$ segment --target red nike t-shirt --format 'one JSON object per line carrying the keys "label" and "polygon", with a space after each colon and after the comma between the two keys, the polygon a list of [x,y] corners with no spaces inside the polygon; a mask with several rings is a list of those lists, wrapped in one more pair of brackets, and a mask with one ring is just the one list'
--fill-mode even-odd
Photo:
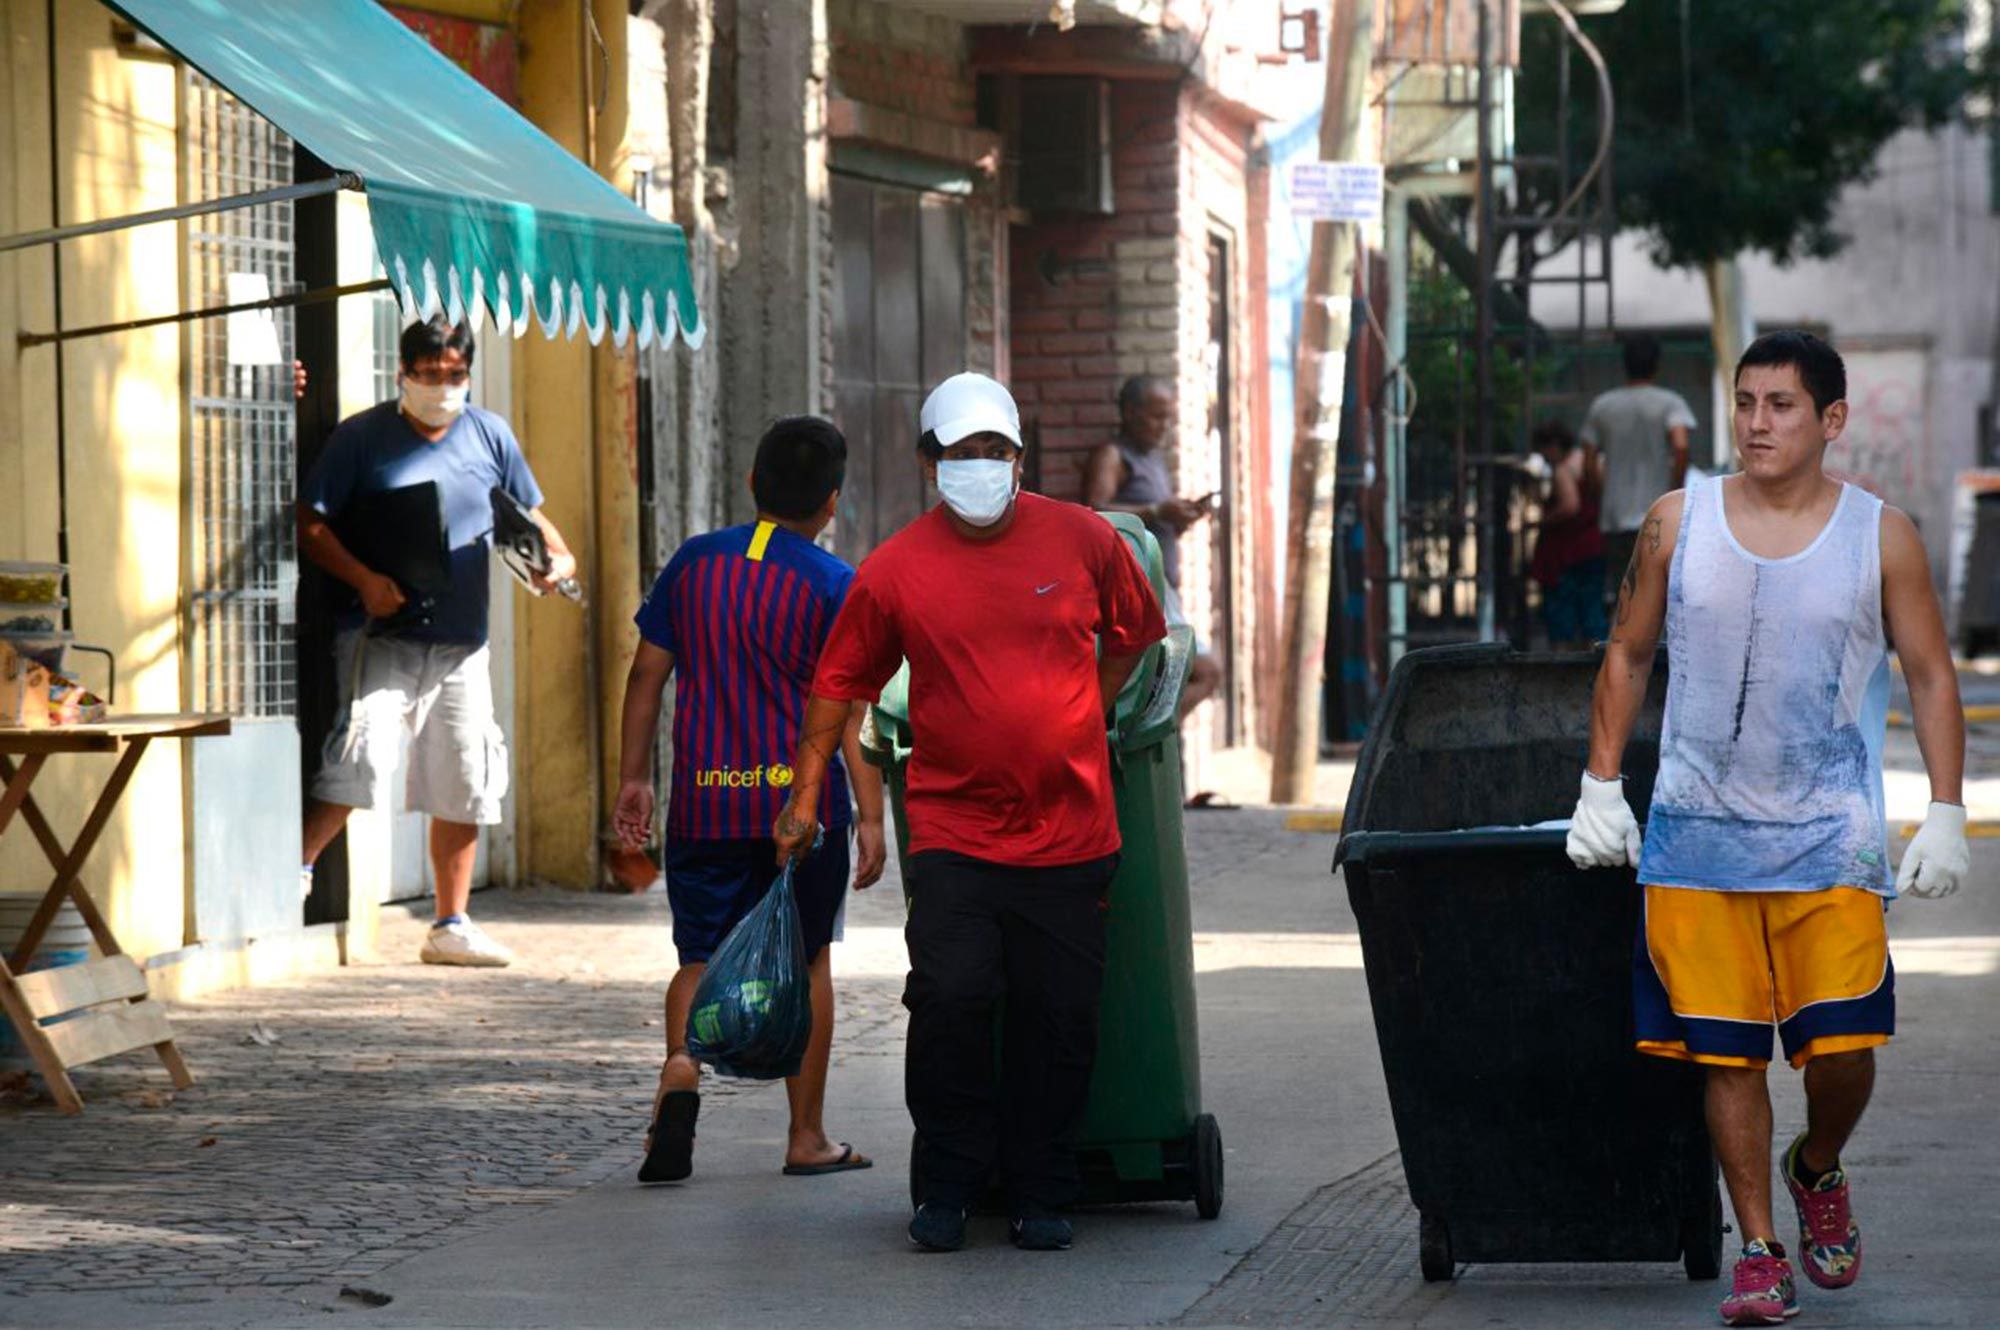
{"label": "red nike t-shirt", "polygon": [[1124,539],[1096,513],[1082,507],[1023,493],[1007,531],[987,542],[964,538],[937,508],[892,537],[863,563],[823,649],[811,692],[826,699],[874,701],[906,656],[911,664],[910,706],[914,745],[906,789],[911,851],[948,850],[1009,866],[1038,867],[1074,864],[1111,854],[1120,847],[1096,661],[1099,637],[1107,654],[1136,654],[1167,633],[1160,605]]}

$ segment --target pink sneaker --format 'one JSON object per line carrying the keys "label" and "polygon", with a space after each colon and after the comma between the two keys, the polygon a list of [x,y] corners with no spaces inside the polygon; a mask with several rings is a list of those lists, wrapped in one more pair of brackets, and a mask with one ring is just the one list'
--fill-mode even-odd
{"label": "pink sneaker", "polygon": [[1800,1222],[1801,1266],[1808,1278],[1820,1288],[1841,1289],[1854,1283],[1861,1270],[1861,1236],[1851,1212],[1849,1186],[1843,1170],[1837,1164],[1809,1190],[1795,1178],[1794,1164],[1805,1138],[1802,1133],[1786,1151],[1781,1171],[1796,1206]]}
{"label": "pink sneaker", "polygon": [[1753,1239],[1747,1244],[1734,1268],[1732,1292],[1723,1300],[1720,1310],[1722,1324],[1733,1327],[1779,1325],[1798,1313],[1793,1275],[1782,1246]]}

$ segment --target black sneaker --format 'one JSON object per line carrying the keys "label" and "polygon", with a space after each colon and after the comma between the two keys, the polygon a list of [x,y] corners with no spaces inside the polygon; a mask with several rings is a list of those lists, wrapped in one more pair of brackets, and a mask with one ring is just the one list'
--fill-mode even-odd
{"label": "black sneaker", "polygon": [[957,1251],[965,1244],[967,1213],[966,1207],[938,1201],[927,1201],[918,1209],[909,1226],[908,1235],[913,1244],[926,1251],[944,1252]]}
{"label": "black sneaker", "polygon": [[1029,1251],[1058,1251],[1071,1249],[1073,1239],[1073,1227],[1067,1219],[1054,1215],[1015,1217],[1010,1224],[1010,1235],[1015,1247]]}

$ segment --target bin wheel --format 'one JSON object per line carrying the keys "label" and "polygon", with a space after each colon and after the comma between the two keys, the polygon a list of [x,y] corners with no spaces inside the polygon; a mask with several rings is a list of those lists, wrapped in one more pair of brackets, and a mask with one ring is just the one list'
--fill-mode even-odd
{"label": "bin wheel", "polygon": [[1691,1281],[1711,1281],[1719,1278],[1722,1264],[1723,1236],[1720,1190],[1713,1193],[1700,1215],[1685,1218],[1682,1222],[1681,1246],[1685,1275]]}
{"label": "bin wheel", "polygon": [[1213,1115],[1204,1113],[1197,1117],[1192,1131],[1190,1153],[1194,1186],[1194,1199],[1199,1217],[1204,1220],[1212,1220],[1218,1217],[1223,1205],[1225,1168],[1222,1140],[1217,1121]]}
{"label": "bin wheel", "polygon": [[1456,1271],[1448,1225],[1443,1218],[1426,1213],[1420,1215],[1420,1268],[1425,1282],[1451,1281]]}
{"label": "bin wheel", "polygon": [[911,1145],[908,1175],[910,1200],[913,1212],[921,1207],[924,1199],[924,1180],[920,1162],[921,1156],[921,1138],[913,1132]]}

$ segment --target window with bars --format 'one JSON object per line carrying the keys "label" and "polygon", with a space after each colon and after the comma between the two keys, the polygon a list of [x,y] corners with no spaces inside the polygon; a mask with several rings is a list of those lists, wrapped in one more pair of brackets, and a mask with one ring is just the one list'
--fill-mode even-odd
{"label": "window with bars", "polygon": [[[373,296],[372,364],[373,368],[374,400],[378,402],[399,397],[400,339],[403,326],[401,308],[392,291],[380,291]],[[384,275],[378,264],[375,276],[380,277]]]}
{"label": "window with bars", "polygon": [[[248,716],[290,716],[296,709],[294,618],[297,574],[294,521],[296,446],[291,310],[274,311],[277,348],[252,348],[243,333],[232,357],[232,319],[213,317],[190,322],[190,464],[195,524],[190,603],[193,700],[199,709]],[[219,198],[292,183],[293,143],[285,134],[199,72],[188,68],[185,104],[190,199]],[[186,235],[191,305],[222,306],[263,285],[272,296],[291,291],[294,277],[293,207],[280,203],[217,212],[190,221]]]}

